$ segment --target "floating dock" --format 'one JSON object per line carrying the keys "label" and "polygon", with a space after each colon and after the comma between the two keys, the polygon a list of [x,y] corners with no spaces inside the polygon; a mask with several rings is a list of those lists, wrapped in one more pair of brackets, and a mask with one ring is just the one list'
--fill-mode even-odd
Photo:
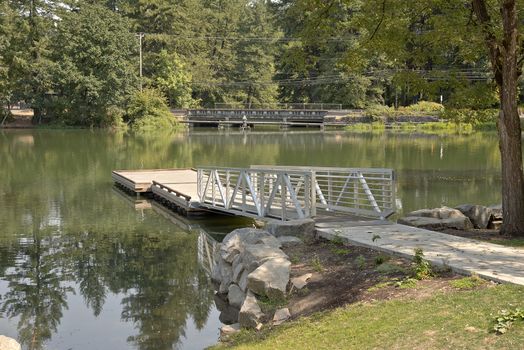
{"label": "floating dock", "polygon": [[149,170],[116,170],[112,172],[112,179],[119,187],[131,193],[140,194],[148,194],[166,206],[180,213],[185,215],[202,212],[203,208],[199,205],[197,187],[197,171],[194,169],[151,169]]}

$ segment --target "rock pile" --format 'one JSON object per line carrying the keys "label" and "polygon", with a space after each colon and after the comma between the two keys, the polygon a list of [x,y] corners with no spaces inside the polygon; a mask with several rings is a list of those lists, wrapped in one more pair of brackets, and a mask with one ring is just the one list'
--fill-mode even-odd
{"label": "rock pile", "polygon": [[398,220],[398,223],[428,229],[446,229],[469,230],[474,228],[479,229],[497,229],[502,222],[502,211],[501,206],[492,206],[488,207],[480,205],[464,204],[453,208],[445,207],[430,209],[423,209],[411,212],[404,217]]}
{"label": "rock pile", "polygon": [[[276,237],[264,230],[249,228],[233,230],[225,237],[215,258],[217,262],[212,273],[212,279],[217,287],[216,304],[221,313],[221,321],[225,323],[233,323],[238,322],[239,326],[234,325],[232,329],[243,328],[260,328],[270,315],[264,315],[258,303],[257,297],[263,297],[270,301],[281,300],[285,298],[287,287],[289,283],[291,262],[288,257],[280,248],[284,245],[301,244],[299,238],[286,236]],[[278,310],[277,322],[281,322],[289,312]],[[230,327],[225,331],[230,332]]]}

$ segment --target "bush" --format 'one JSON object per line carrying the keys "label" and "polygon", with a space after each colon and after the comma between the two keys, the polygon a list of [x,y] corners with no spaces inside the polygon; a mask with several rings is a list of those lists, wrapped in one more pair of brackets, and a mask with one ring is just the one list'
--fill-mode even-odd
{"label": "bush", "polygon": [[421,101],[417,103],[406,107],[400,107],[401,111],[403,109],[407,111],[414,112],[439,113],[443,111],[444,110],[444,106],[442,104],[434,102],[425,101]]}
{"label": "bush", "polygon": [[170,111],[165,98],[160,91],[153,89],[144,89],[143,91],[135,93],[130,100],[127,111],[127,119],[132,128],[138,130],[150,130],[171,129],[177,126],[176,120]]}
{"label": "bush", "polygon": [[471,124],[472,126],[476,126],[481,124],[492,123],[496,123],[498,116],[499,111],[496,109],[492,109],[476,110],[465,108],[460,109],[447,109],[442,113],[441,117],[446,120],[447,120],[456,124]]}

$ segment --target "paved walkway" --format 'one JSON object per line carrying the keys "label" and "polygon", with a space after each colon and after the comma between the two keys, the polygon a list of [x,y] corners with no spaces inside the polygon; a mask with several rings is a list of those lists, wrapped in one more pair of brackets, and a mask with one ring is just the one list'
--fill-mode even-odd
{"label": "paved walkway", "polygon": [[[422,248],[426,259],[435,265],[448,266],[456,272],[468,275],[473,273],[490,280],[524,285],[524,249],[508,247],[455,236],[398,224],[391,225],[317,228],[320,236],[329,239],[338,236],[350,244],[367,247],[393,254],[410,258],[414,256],[414,249],[418,247]],[[372,238],[376,235],[381,236],[373,242]]]}

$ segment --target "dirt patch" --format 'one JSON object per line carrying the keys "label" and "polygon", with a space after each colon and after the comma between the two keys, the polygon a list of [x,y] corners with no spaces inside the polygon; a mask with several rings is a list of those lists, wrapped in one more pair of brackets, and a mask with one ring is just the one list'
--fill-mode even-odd
{"label": "dirt patch", "polygon": [[463,277],[447,271],[438,271],[432,279],[418,281],[411,278],[412,264],[410,260],[391,256],[366,248],[355,246],[338,244],[322,240],[317,242],[284,249],[292,261],[291,278],[301,276],[308,273],[313,274],[306,286],[299,290],[292,288],[287,305],[290,310],[293,318],[310,314],[317,311],[325,310],[356,302],[369,302],[402,298],[418,299],[425,298],[440,292],[456,290],[449,281]]}
{"label": "dirt patch", "polygon": [[[5,120],[3,125],[0,125],[0,127],[5,128],[33,128],[34,126],[32,123],[33,111],[28,109],[22,110],[11,110],[12,117]],[[1,123],[3,118],[0,118]]]}

